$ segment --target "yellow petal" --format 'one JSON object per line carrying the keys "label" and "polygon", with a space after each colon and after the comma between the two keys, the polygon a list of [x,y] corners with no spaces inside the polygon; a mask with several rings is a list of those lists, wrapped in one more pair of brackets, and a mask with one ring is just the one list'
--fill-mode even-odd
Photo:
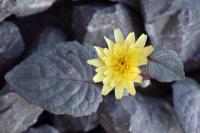
{"label": "yellow petal", "polygon": [[136,52],[137,48],[135,45],[130,45],[128,49],[128,52],[132,54]]}
{"label": "yellow petal", "polygon": [[127,90],[131,95],[135,95],[136,93],[134,86],[135,85],[131,82],[129,82],[128,85]]}
{"label": "yellow petal", "polygon": [[135,43],[135,34],[136,33],[133,32],[129,33],[129,34],[126,39],[125,42],[126,45],[130,46],[130,45]]}
{"label": "yellow petal", "polygon": [[102,48],[95,46],[94,47],[96,50],[99,57],[103,58],[105,55],[103,48]]}
{"label": "yellow petal", "polygon": [[139,58],[138,61],[138,66],[145,65],[146,65],[148,61],[146,55],[145,57],[143,56]]}
{"label": "yellow petal", "polygon": [[109,39],[108,38],[104,36],[104,38],[107,44],[109,49],[112,49],[114,45],[114,42]]}
{"label": "yellow petal", "polygon": [[108,66],[109,67],[113,65],[111,64],[113,64],[111,59],[109,58],[104,58],[104,61],[107,67]]}
{"label": "yellow petal", "polygon": [[124,91],[124,88],[122,88],[116,87],[115,90],[115,95],[116,99],[121,99],[123,95]]}
{"label": "yellow petal", "polygon": [[120,29],[118,28],[114,30],[114,35],[116,43],[120,43],[118,44],[124,43],[124,37]]}
{"label": "yellow petal", "polygon": [[105,75],[111,75],[113,73],[112,70],[106,69],[104,72]]}
{"label": "yellow petal", "polygon": [[111,53],[110,52],[107,48],[104,48],[104,52],[107,56]]}
{"label": "yellow petal", "polygon": [[134,78],[134,82],[138,83],[142,83],[142,79],[144,79],[139,75],[135,75]]}
{"label": "yellow petal", "polygon": [[112,81],[112,76],[107,76],[109,77],[106,77],[103,81],[104,84],[110,84]]}
{"label": "yellow petal", "polygon": [[93,78],[93,80],[96,84],[96,82],[100,82],[104,80],[105,76],[102,74],[97,73]]}
{"label": "yellow petal", "polygon": [[113,87],[112,87],[108,85],[104,85],[102,89],[102,90],[101,94],[105,96],[106,95],[110,92],[112,91]]}
{"label": "yellow petal", "polygon": [[152,53],[154,49],[152,45],[145,47],[144,49],[144,53],[147,57],[148,56]]}
{"label": "yellow petal", "polygon": [[114,87],[117,83],[115,82],[117,81],[113,80],[112,81],[110,84],[110,86]]}
{"label": "yellow petal", "polygon": [[133,70],[133,74],[134,73],[140,74],[141,72],[141,70],[137,67],[136,66]]}
{"label": "yellow petal", "polygon": [[147,35],[143,34],[142,34],[136,42],[136,45],[140,47],[144,47],[146,43],[147,39]]}
{"label": "yellow petal", "polygon": [[90,59],[92,60],[87,60],[87,63],[94,66],[99,67],[104,66],[103,60],[102,62],[100,59]]}
{"label": "yellow petal", "polygon": [[101,73],[103,74],[106,70],[106,67],[99,67],[95,69],[96,72]]}

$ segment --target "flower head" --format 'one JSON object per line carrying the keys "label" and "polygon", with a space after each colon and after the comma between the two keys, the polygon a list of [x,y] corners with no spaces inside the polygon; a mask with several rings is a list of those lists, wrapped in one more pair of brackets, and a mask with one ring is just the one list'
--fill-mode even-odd
{"label": "flower head", "polygon": [[109,39],[105,37],[104,36],[106,43],[107,41],[108,48],[95,47],[97,53],[99,57],[98,59],[92,59],[87,61],[87,63],[97,67],[95,70],[97,72],[93,79],[94,82],[103,82],[103,84],[102,95],[106,95],[112,90],[115,88],[115,95],[116,99],[121,99],[123,95],[125,88],[131,95],[135,95],[136,93],[134,86],[134,82],[136,83],[140,83],[142,82],[141,71],[139,67],[139,66],[147,64],[148,59],[146,58],[153,52],[154,48],[151,46],[144,47],[147,40],[147,35],[143,34],[139,37],[139,38],[135,43],[135,36],[134,32],[130,33],[129,34],[125,40],[124,37],[120,29],[115,29],[114,32],[115,42],[114,42]]}

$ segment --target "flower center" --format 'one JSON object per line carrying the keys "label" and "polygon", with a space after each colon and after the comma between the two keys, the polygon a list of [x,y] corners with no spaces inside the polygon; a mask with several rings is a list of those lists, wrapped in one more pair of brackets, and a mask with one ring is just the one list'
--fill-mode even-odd
{"label": "flower center", "polygon": [[123,67],[125,64],[126,66],[126,59],[122,58],[121,57],[118,61],[118,64]]}
{"label": "flower center", "polygon": [[125,57],[118,57],[120,58],[116,59],[116,62],[114,64],[115,71],[119,72],[121,74],[126,73],[128,71],[129,67],[128,59],[125,55]]}

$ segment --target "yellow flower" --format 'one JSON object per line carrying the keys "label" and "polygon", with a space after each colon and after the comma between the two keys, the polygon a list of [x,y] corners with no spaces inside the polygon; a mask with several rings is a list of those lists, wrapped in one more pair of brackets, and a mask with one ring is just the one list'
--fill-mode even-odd
{"label": "yellow flower", "polygon": [[135,95],[136,93],[134,86],[134,82],[139,83],[143,82],[142,81],[142,77],[140,76],[141,72],[139,66],[147,64],[148,59],[146,58],[153,52],[154,48],[151,46],[144,47],[147,40],[147,35],[143,34],[139,37],[139,38],[135,43],[135,36],[134,32],[130,33],[129,34],[125,40],[120,29],[115,29],[114,31],[115,43],[109,39],[105,37],[104,36],[106,43],[107,41],[108,48],[95,47],[97,53],[99,57],[98,59],[92,59],[87,61],[87,63],[96,67],[98,67],[95,69],[97,73],[93,78],[94,83],[99,82],[103,82],[103,84],[102,95],[106,95],[112,90],[115,88],[115,95],[116,99],[121,99],[123,95],[125,88],[131,95]]}

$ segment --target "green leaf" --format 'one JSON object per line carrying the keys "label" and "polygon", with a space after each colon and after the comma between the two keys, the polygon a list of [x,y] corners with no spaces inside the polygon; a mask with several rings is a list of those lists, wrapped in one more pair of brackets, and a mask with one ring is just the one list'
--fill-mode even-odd
{"label": "green leaf", "polygon": [[8,73],[5,77],[8,84],[29,102],[49,111],[56,114],[66,114],[74,116],[79,116],[88,115],[96,111],[102,99],[100,92],[100,88],[95,84],[91,80],[94,74],[94,70],[91,66],[86,63],[86,60],[93,58],[93,54],[91,50],[81,45],[77,42],[69,42],[65,43],[62,43],[50,46],[42,46],[38,48],[38,50]]}
{"label": "green leaf", "polygon": [[185,76],[184,71],[183,65],[182,61],[178,58],[176,52],[172,50],[155,50],[152,55],[150,55],[148,64],[142,68],[144,74],[147,75],[152,78],[157,80],[161,82],[170,82],[178,80],[184,79]]}

